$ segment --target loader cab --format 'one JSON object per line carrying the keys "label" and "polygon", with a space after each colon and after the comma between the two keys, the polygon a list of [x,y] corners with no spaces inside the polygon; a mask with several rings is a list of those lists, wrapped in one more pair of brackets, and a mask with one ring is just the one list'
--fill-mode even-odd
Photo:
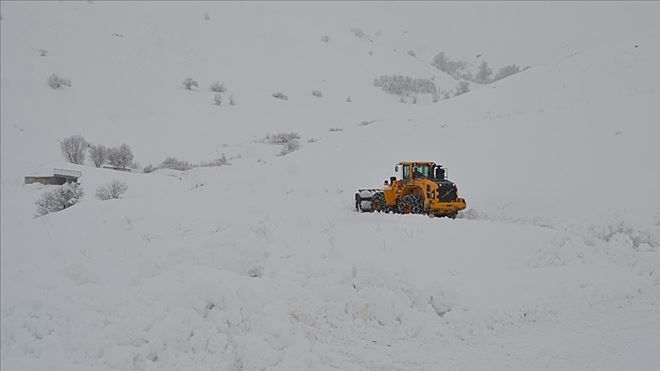
{"label": "loader cab", "polygon": [[416,179],[428,179],[434,176],[433,170],[434,171],[432,163],[424,163],[406,162],[404,163],[400,163],[394,167],[397,174],[397,178],[402,179],[404,183],[408,183]]}

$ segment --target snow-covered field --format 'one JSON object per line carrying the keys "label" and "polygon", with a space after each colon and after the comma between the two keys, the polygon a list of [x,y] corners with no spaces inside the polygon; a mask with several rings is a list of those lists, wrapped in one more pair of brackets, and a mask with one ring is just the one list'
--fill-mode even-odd
{"label": "snow-covered field", "polygon": [[[660,370],[660,93],[660,6],[656,3],[465,4],[443,3],[223,3],[1,2],[1,367],[7,370]],[[397,162],[417,160],[442,162],[470,207],[456,219],[361,213],[352,210],[356,188],[381,186]],[[440,89],[453,89],[457,81],[429,65],[439,50],[469,61],[482,52],[495,66],[516,63],[531,69],[448,100],[404,104],[373,86],[374,78],[387,73],[434,78]],[[128,143],[143,166],[171,156],[197,163],[226,154],[231,166],[128,173],[64,163],[57,140],[75,134],[108,146]],[[34,203],[49,186],[23,184],[24,175],[49,173],[55,167],[81,171],[85,197],[73,207],[35,219]],[[302,148],[283,157],[279,147],[261,142],[268,133],[299,132]],[[124,199],[103,201],[93,198],[96,188],[116,179],[129,185]],[[228,85],[222,106],[215,106],[208,86],[217,79]],[[46,82],[52,72],[71,79],[71,88],[50,89]],[[180,83],[186,76],[199,80],[199,90],[186,91]],[[289,96],[288,102],[270,96],[278,90]],[[368,37],[356,38],[354,28],[361,28]],[[237,105],[225,105],[231,93]]]}

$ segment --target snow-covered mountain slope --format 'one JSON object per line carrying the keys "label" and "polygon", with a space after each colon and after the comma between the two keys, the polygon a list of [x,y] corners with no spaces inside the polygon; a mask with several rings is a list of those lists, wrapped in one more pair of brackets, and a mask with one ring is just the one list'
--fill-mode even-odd
{"label": "snow-covered mountain slope", "polygon": [[[424,370],[447,369],[658,369],[660,360],[655,347],[660,341],[660,211],[658,150],[660,31],[652,22],[658,5],[606,6],[592,26],[618,20],[615,27],[600,27],[515,56],[536,63],[531,69],[459,97],[436,103],[400,104],[371,85],[379,74],[403,74],[456,83],[428,65],[435,50],[413,59],[402,49],[411,37],[423,46],[464,53],[480,46],[444,38],[444,45],[429,45],[423,22],[393,23],[407,11],[431,20],[434,16],[390,3],[339,7],[304,4],[220,4],[2,3],[2,158],[1,221],[2,369],[131,369]],[[435,160],[445,164],[470,208],[455,220],[410,216],[354,213],[353,194],[358,187],[376,187],[391,174],[396,161]],[[140,163],[157,163],[169,154],[192,161],[210,160],[223,152],[233,158],[229,166],[133,174],[62,163],[56,139],[75,134],[105,145],[131,144]],[[79,204],[60,212],[34,219],[34,202],[48,186],[22,185],[23,175],[48,171],[55,165],[82,171],[81,185],[87,193]],[[267,134],[294,130],[302,135],[302,149],[279,157],[279,147],[257,142]],[[122,200],[100,201],[93,198],[94,189],[116,178],[130,187]],[[213,107],[209,83],[224,80],[238,105]],[[71,79],[71,89],[51,90],[45,82],[53,71]],[[184,91],[180,82],[189,75],[200,81],[199,91]],[[355,37],[349,29],[361,26],[373,41]],[[281,90],[290,97],[285,103],[269,95]],[[597,9],[580,6],[568,19]],[[536,24],[527,29],[538,36],[548,32]],[[311,89],[322,90],[323,98],[312,97]],[[39,57],[38,48],[49,49],[48,57]],[[577,46],[578,53],[556,53]]]}

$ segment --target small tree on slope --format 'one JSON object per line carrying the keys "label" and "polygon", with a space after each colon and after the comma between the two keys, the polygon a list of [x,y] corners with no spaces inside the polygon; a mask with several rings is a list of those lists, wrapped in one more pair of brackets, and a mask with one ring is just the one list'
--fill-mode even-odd
{"label": "small tree on slope", "polygon": [[75,135],[62,139],[60,142],[60,147],[63,155],[67,161],[76,164],[83,164],[85,159],[85,152],[89,144],[86,141],[81,135]]}

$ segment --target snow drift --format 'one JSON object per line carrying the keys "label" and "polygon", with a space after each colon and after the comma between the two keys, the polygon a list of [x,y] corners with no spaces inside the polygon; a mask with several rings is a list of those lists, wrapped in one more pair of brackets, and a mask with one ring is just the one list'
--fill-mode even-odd
{"label": "snow drift", "polygon": [[[159,370],[193,369],[362,370],[385,369],[658,369],[660,360],[654,346],[660,339],[660,199],[658,195],[659,75],[653,71],[660,62],[658,28],[637,26],[603,44],[594,42],[574,55],[563,55],[508,78],[438,104],[403,104],[371,85],[378,74],[434,75],[439,84],[452,79],[393,46],[406,40],[369,30],[372,43],[349,32],[356,19],[317,23],[322,17],[307,8],[308,18],[255,5],[199,4],[183,9],[171,3],[157,9],[145,4],[2,3],[2,369],[114,369]],[[358,187],[379,187],[401,160],[433,160],[444,164],[471,208],[455,220],[410,216],[354,213],[353,194]],[[226,154],[232,164],[181,171],[161,169],[147,175],[61,163],[57,140],[74,133],[107,145],[132,144],[138,161],[154,164],[171,155],[199,163]],[[49,186],[22,185],[23,174],[49,171],[54,165],[84,172],[80,182],[87,195],[73,207],[35,219],[35,202]],[[303,147],[282,157],[279,147],[263,142],[267,134],[298,131]],[[215,106],[206,85],[221,78],[237,99],[236,106]],[[115,179],[129,186],[122,199],[94,200],[92,191]],[[71,78],[71,88],[50,89],[45,81],[53,71]],[[649,5],[625,19],[644,20],[658,8]],[[202,81],[198,91],[187,91],[180,84],[188,76]],[[290,96],[286,103],[270,96],[281,89]],[[311,94],[313,89],[323,90],[322,99]],[[48,47],[48,57],[35,52]]]}

